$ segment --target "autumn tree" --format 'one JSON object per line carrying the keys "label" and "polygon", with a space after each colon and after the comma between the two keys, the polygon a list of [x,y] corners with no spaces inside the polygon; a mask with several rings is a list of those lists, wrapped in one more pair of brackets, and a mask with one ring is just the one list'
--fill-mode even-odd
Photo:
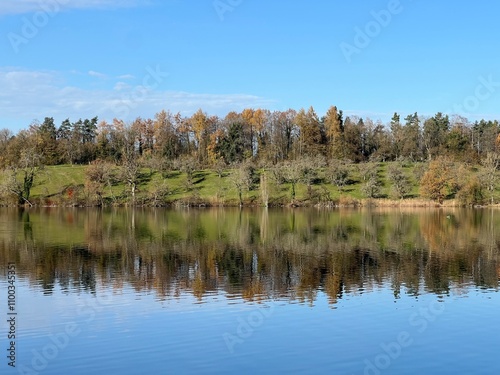
{"label": "autumn tree", "polygon": [[295,120],[299,129],[300,133],[298,145],[299,149],[298,153],[300,156],[309,155],[317,155],[323,153],[323,146],[322,142],[323,138],[323,131],[318,117],[313,107],[310,107],[307,113],[303,108],[299,111]]}
{"label": "autumn tree", "polygon": [[190,125],[195,137],[196,143],[198,163],[205,164],[208,162],[208,150],[210,135],[213,131],[216,123],[216,118],[211,118],[205,113],[200,109],[195,113],[193,114],[189,120]]}
{"label": "autumn tree", "polygon": [[462,185],[456,194],[456,199],[462,204],[468,206],[478,205],[483,203],[484,199],[483,185],[480,182],[477,176],[470,176],[465,184]]}
{"label": "autumn tree", "polygon": [[420,182],[420,192],[423,197],[428,199],[435,200],[441,203],[449,196],[453,194],[457,191],[458,187],[454,164],[447,157],[438,157],[430,163],[428,169],[423,176]]}
{"label": "autumn tree", "polygon": [[225,135],[223,129],[219,128],[211,133],[209,137],[209,141],[207,147],[207,153],[208,161],[212,166],[216,166],[217,164],[224,163],[224,159],[220,151],[220,147],[223,141]]}
{"label": "autumn tree", "polygon": [[337,159],[341,159],[345,157],[345,152],[344,147],[345,143],[344,134],[344,130],[343,115],[342,111],[338,111],[337,106],[331,106],[328,110],[324,119],[324,123],[326,136],[327,140],[327,155],[331,158]]}

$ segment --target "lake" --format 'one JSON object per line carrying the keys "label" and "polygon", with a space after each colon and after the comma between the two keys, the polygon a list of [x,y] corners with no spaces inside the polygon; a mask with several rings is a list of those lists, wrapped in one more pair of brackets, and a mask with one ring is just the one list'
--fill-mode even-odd
{"label": "lake", "polygon": [[101,209],[0,209],[0,331],[3,354],[0,364],[2,374],[222,374],[500,374],[500,358],[497,352],[499,339],[500,211],[489,209],[350,209],[340,210],[294,209]]}

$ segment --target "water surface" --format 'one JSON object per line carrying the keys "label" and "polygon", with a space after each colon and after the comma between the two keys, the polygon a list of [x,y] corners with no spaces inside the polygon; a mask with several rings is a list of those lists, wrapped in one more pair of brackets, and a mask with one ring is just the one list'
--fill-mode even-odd
{"label": "water surface", "polygon": [[49,209],[24,210],[0,210],[0,290],[2,351],[7,352],[7,266],[11,261],[16,267],[17,354],[15,370],[7,366],[7,358],[0,365],[3,373],[78,374],[275,374],[280,373],[303,374],[499,374],[500,364],[497,352],[500,327],[498,323],[500,256],[500,211],[488,210],[275,210],[210,209],[205,210]]}

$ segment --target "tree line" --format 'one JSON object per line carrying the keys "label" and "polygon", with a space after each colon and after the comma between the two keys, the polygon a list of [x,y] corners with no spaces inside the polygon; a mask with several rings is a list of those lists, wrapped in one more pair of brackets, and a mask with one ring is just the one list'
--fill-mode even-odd
{"label": "tree line", "polygon": [[[212,116],[200,109],[189,117],[163,110],[155,114],[154,118],[138,118],[129,123],[115,118],[111,123],[94,118],[74,121],[67,119],[57,126],[53,117],[46,117],[41,123],[36,121],[16,134],[7,129],[0,130],[0,169],[12,169],[17,179],[22,173],[21,182],[9,184],[11,192],[20,197],[20,203],[28,197],[37,168],[44,165],[73,164],[94,164],[89,181],[103,183],[107,172],[101,166],[106,163],[123,167],[123,181],[127,182],[134,197],[140,168],[161,171],[176,169],[183,170],[189,178],[195,169],[210,168],[220,171],[226,167],[247,163],[260,167],[287,165],[288,175],[282,177],[292,184],[292,201],[294,197],[296,183],[305,181],[309,190],[316,176],[307,170],[330,165],[327,178],[341,190],[348,181],[348,169],[344,165],[354,163],[400,161],[418,162],[433,161],[437,168],[446,168],[450,161],[473,165],[490,159],[494,171],[498,170],[500,149],[500,125],[498,121],[484,120],[472,122],[462,116],[439,113],[431,117],[424,117],[414,113],[403,118],[395,112],[389,124],[355,116],[344,117],[343,112],[332,105],[323,117],[319,117],[314,108],[296,110],[272,111],[265,109],[246,109],[240,112],[230,112],[224,117]],[[409,186],[400,170],[389,171],[399,196],[404,196]],[[427,195],[432,199],[443,200],[452,189],[449,179],[434,187],[439,192]],[[364,187],[367,197],[377,196],[377,182],[372,173]],[[492,181],[487,190],[496,189]],[[434,177],[429,184],[437,185]]]}
{"label": "tree line", "polygon": [[71,164],[86,164],[98,159],[120,163],[132,152],[135,158],[146,160],[154,158],[169,161],[192,155],[202,167],[209,167],[220,161],[229,165],[249,159],[272,164],[305,156],[323,155],[329,159],[347,159],[354,162],[375,161],[389,161],[404,158],[414,161],[431,160],[440,155],[446,155],[461,161],[478,162],[487,152],[497,152],[500,147],[500,125],[498,121],[482,120],[471,123],[466,118],[459,116],[450,117],[441,113],[429,118],[422,117],[415,113],[403,118],[396,112],[388,124],[354,116],[344,118],[342,111],[333,106],[320,118],[312,106],[307,110],[270,111],[265,109],[245,109],[241,113],[231,112],[224,117],[211,116],[201,110],[188,117],[162,110],[152,118],[138,118],[129,124],[115,118],[111,123],[99,121],[97,117],[72,122],[67,118],[58,127],[52,117],[45,117],[43,122],[34,121],[28,128],[20,131],[15,136],[8,128],[0,131],[0,166],[5,167],[19,162],[22,153],[32,147],[44,165]]}

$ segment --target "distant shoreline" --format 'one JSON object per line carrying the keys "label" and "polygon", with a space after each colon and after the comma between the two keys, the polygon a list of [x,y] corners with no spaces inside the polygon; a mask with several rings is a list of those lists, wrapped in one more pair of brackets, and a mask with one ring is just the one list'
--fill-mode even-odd
{"label": "distant shoreline", "polygon": [[184,208],[262,208],[277,209],[281,208],[294,209],[308,208],[327,209],[384,208],[392,209],[399,208],[431,208],[435,209],[450,208],[466,208],[471,209],[500,208],[500,204],[483,204],[467,205],[461,204],[454,199],[447,200],[442,203],[430,200],[416,199],[409,199],[397,200],[372,198],[374,199],[349,200],[350,203],[329,202],[319,203],[314,203],[300,202],[284,204],[269,204],[267,207],[261,204],[245,203],[241,205],[234,203],[218,204],[202,201],[192,202],[179,200],[155,205],[144,203],[138,203],[106,204],[102,205],[96,204],[47,204],[42,202],[37,199],[33,200],[32,205],[26,204],[0,205],[0,208],[153,208],[181,209]]}

